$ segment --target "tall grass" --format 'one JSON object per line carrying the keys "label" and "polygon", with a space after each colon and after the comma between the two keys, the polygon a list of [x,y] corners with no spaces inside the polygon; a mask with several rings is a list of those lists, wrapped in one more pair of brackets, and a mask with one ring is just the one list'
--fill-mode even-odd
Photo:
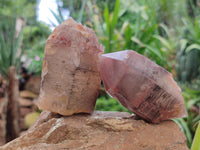
{"label": "tall grass", "polygon": [[105,6],[104,13],[104,18],[106,26],[106,37],[107,37],[105,41],[105,51],[106,53],[111,52],[115,51],[114,50],[113,44],[114,45],[116,41],[116,39],[114,33],[115,28],[119,17],[120,1],[121,0],[116,0],[113,12],[111,13],[110,13],[107,5]]}

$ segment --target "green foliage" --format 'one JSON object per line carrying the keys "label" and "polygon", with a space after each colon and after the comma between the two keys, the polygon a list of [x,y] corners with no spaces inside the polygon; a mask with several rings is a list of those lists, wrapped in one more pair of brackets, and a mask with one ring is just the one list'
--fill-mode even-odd
{"label": "green foliage", "polygon": [[183,82],[190,81],[198,76],[200,63],[199,61],[200,39],[200,28],[199,17],[197,17],[193,20],[189,19],[191,18],[185,19],[183,20],[184,26],[184,35],[183,33],[181,40],[180,38],[177,56],[177,63],[176,67],[178,80]]}
{"label": "green foliage", "polygon": [[[64,19],[62,14],[61,11],[63,10],[68,11],[69,9],[70,15],[73,19],[74,19],[79,22],[86,22],[88,18],[87,13],[87,11],[86,4],[88,0],[81,0],[83,1],[77,0],[67,0],[69,1],[63,0],[57,0],[57,4],[62,4],[62,6],[60,5],[58,5],[58,10],[59,14],[58,15],[54,12],[51,11],[54,16],[59,24],[61,23],[65,20]],[[64,20],[63,21],[61,22],[60,18]]]}
{"label": "green foliage", "polygon": [[156,11],[159,7],[158,7],[157,3],[149,2],[146,1],[142,2],[137,2],[133,1],[131,2],[135,4],[130,5],[131,9],[127,6],[126,14],[131,15],[132,15],[131,23],[126,21],[123,25],[124,30],[124,34],[123,36],[125,40],[124,48],[122,49],[132,49],[138,52],[139,53],[144,55],[156,62],[158,64],[162,66],[166,69],[170,71],[172,71],[172,66],[173,66],[175,62],[170,60],[174,57],[175,53],[176,42],[176,38],[175,38],[171,36],[169,28],[163,23],[158,22],[158,17]]}
{"label": "green foliage", "polygon": [[[162,36],[155,32],[157,32],[158,31],[153,31],[155,33],[152,33],[152,31],[146,33],[144,33],[152,36],[148,38],[152,40],[148,41],[144,40],[146,39],[139,39],[136,37],[131,37],[131,40],[137,44],[137,46],[139,46],[141,47],[137,49],[141,49],[137,52],[140,52],[160,65],[166,69],[171,72],[175,63],[174,59],[173,61],[174,54],[175,56],[176,39],[172,38],[169,32],[169,30],[167,26],[163,24],[160,24],[158,27],[165,33],[165,37]],[[145,50],[142,53],[141,51]],[[145,38],[145,35],[141,35],[144,36]],[[158,30],[158,29],[159,28],[155,29]],[[145,43],[144,43],[145,41],[147,42]],[[148,29],[147,30],[148,32]]]}
{"label": "green foliage", "polygon": [[21,54],[22,54],[21,49],[22,33],[24,32],[20,31],[20,32],[17,36],[16,31],[16,23],[17,19],[16,17],[14,18],[6,16],[0,18],[5,21],[1,22],[0,23],[0,67],[0,73],[5,77],[9,76],[8,75],[8,71],[10,67],[11,66],[15,66],[17,71],[18,67],[19,69]]}
{"label": "green foliage", "polygon": [[185,134],[187,138],[187,141],[188,147],[191,147],[192,142],[196,128],[196,126],[195,126],[200,119],[200,116],[198,110],[200,107],[200,92],[199,90],[195,90],[190,88],[188,88],[184,86],[182,94],[185,100],[185,103],[188,114],[188,117],[186,118],[181,118],[175,119],[176,123],[178,123],[180,126],[182,130]]}
{"label": "green foliage", "polygon": [[125,112],[129,112],[126,108],[121,105],[117,100],[108,96],[106,97],[102,97],[98,98],[95,106],[95,110],[108,111],[118,111]]}
{"label": "green foliage", "polygon": [[200,122],[198,126],[199,127],[197,127],[194,139],[192,145],[191,150],[200,150]]}
{"label": "green foliage", "polygon": [[105,46],[105,53],[112,52],[113,52],[113,44],[117,42],[116,41],[115,39],[116,39],[114,35],[114,31],[118,20],[119,14],[120,0],[116,0],[114,8],[113,13],[109,13],[109,10],[107,4],[104,10],[104,18],[106,26],[106,36],[104,36],[108,38],[105,38],[105,41],[103,41]]}
{"label": "green foliage", "polygon": [[[63,16],[61,12],[61,8],[59,6],[58,8],[58,12],[59,12],[57,15],[55,11],[54,13],[54,11],[50,9],[51,12],[58,23],[59,24],[60,24],[65,21]],[[56,27],[57,25],[50,20],[49,21],[51,22],[52,26]]]}
{"label": "green foliage", "polygon": [[191,146],[192,138],[192,134],[191,134],[189,126],[188,126],[186,121],[182,118],[176,118],[178,119],[174,119],[174,120],[180,127],[182,131],[185,135],[187,139],[187,144],[189,148]]}
{"label": "green foliage", "polygon": [[36,46],[36,44],[37,42],[42,40],[43,39],[48,39],[46,38],[50,35],[51,31],[50,28],[46,24],[39,22],[38,21],[35,25],[27,26],[24,28],[23,37],[24,48],[26,48],[26,49],[31,47]]}
{"label": "green foliage", "polygon": [[[39,51],[35,49],[35,50],[28,51],[27,57],[26,62],[27,60],[27,67],[29,71],[29,72],[33,73],[37,75],[41,75],[42,69],[43,59],[44,55],[44,49],[43,50],[43,51]],[[40,48],[38,49],[43,48],[44,48],[44,44],[45,46],[46,40],[45,42],[44,40],[40,42],[38,46]]]}
{"label": "green foliage", "polygon": [[46,40],[51,33],[51,32],[48,26],[40,22],[39,21],[36,25],[28,26],[25,27],[24,30],[23,34],[24,36],[23,40],[24,46],[23,45],[24,54],[27,56],[26,61],[28,61],[28,66],[29,71],[39,75],[41,74],[42,66],[42,62],[44,54],[45,44],[46,44]]}
{"label": "green foliage", "polygon": [[[92,7],[92,3],[88,2],[87,5],[88,8],[93,8],[95,9],[89,9],[91,19],[91,23],[88,23],[88,25],[92,26],[97,34],[100,41],[105,47],[105,53],[117,51],[125,49],[132,49],[148,57],[154,61],[168,70],[172,72],[175,61],[172,61],[175,55],[176,43],[177,39],[171,36],[170,31],[167,26],[163,23],[157,23],[157,15],[156,10],[159,5],[153,4],[147,1],[116,1],[113,9],[108,9],[108,5],[106,5],[102,15],[100,10],[94,6]],[[94,14],[94,10],[96,13]]]}
{"label": "green foliage", "polygon": [[14,15],[20,17],[22,17],[28,24],[36,22],[36,8],[37,0],[7,0],[4,0],[0,1],[0,15],[7,16],[13,17],[12,16]]}
{"label": "green foliage", "polygon": [[[48,36],[43,36],[51,33],[49,29],[47,34],[47,28],[45,32],[44,29],[41,24],[36,22],[36,7],[37,1],[35,0],[28,0],[30,1],[22,0],[8,0],[4,1],[0,1],[0,16],[2,21],[0,23],[0,35],[1,33],[0,42],[0,67],[1,73],[5,76],[7,76],[7,71],[9,67],[9,66],[13,65],[17,67],[16,70],[17,72],[20,65],[21,56],[24,55],[22,54],[28,55],[29,59],[30,57],[35,58],[36,54],[37,55],[42,58],[40,59],[42,62],[42,59],[45,42]],[[21,31],[18,36],[15,36],[16,32],[16,19],[17,17],[24,18],[23,19],[27,26],[24,25],[24,30]],[[29,65],[31,66],[35,66],[36,71],[39,72],[41,71],[41,64],[37,63],[37,65]],[[35,53],[36,51],[39,52],[38,48],[39,49],[42,49],[39,54]],[[32,50],[32,54],[30,49],[34,50],[34,53]],[[18,16],[16,17],[12,17],[14,16]],[[33,31],[31,32],[28,31]],[[22,40],[23,37],[23,42]]]}
{"label": "green foliage", "polygon": [[183,50],[179,50],[177,54],[177,65],[176,63],[177,78],[178,80],[184,82],[190,81],[195,78],[196,78],[198,74],[199,62],[199,52],[195,49],[192,50],[188,52],[186,50],[191,47],[189,46]]}

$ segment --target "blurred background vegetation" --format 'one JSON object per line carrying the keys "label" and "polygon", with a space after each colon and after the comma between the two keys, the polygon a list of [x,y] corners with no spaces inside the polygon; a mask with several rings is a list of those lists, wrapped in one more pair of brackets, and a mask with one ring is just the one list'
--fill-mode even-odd
{"label": "blurred background vegetation", "polygon": [[[129,0],[103,0],[99,1],[95,0],[55,0],[58,5],[57,11],[51,10],[51,12],[60,25],[64,20],[63,12],[68,11],[71,17],[94,30],[100,42],[105,48],[105,53],[113,52],[128,49],[132,49],[154,61],[172,73],[182,90],[188,112],[188,117],[184,118],[174,119],[175,122],[179,124],[186,136],[188,141],[188,147],[191,147],[192,142],[197,125],[200,118],[200,52],[200,0],[180,0],[176,1],[172,0],[141,0],[137,1]],[[40,1],[34,0],[4,0],[0,2],[0,72],[2,76],[6,78],[9,66],[14,65],[18,69],[23,66],[32,74],[40,75],[41,71],[44,48],[46,40],[52,31],[50,27],[55,27],[56,23],[50,20],[51,26],[37,20],[37,7]],[[97,103],[96,110],[117,111],[127,111],[117,101],[105,94],[103,90],[101,91]],[[22,28],[17,35],[15,34],[16,28],[16,23],[19,18],[24,22]],[[19,79],[21,77],[18,70]]]}

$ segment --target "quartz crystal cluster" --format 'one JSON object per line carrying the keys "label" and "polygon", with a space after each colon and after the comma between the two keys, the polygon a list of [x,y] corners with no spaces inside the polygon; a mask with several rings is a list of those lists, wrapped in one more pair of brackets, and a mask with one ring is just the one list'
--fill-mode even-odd
{"label": "quartz crystal cluster", "polygon": [[104,50],[98,41],[93,30],[75,22],[72,18],[70,18],[56,28],[47,40],[43,62],[41,87],[40,90],[40,95],[38,103],[39,108],[64,115],[71,115],[77,113],[92,113],[94,109],[100,86],[101,80],[102,79],[106,90],[111,96],[115,98],[125,107],[141,118],[150,122],[157,123],[163,120],[167,120],[172,118],[183,117],[187,115],[182,95],[180,89],[172,77],[170,73],[147,58],[131,50],[122,51],[108,54],[103,54]]}

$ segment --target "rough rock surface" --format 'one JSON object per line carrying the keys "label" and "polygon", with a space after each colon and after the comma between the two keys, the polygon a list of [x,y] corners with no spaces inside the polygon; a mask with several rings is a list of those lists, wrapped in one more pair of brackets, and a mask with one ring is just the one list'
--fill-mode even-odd
{"label": "rough rock surface", "polygon": [[150,122],[157,123],[163,120],[167,120],[169,119],[183,117],[187,116],[187,112],[184,104],[184,100],[181,94],[180,88],[178,86],[170,73],[149,59],[137,53],[132,50],[128,50],[124,51],[116,52],[114,53],[104,54],[100,56],[100,63],[99,67],[101,77],[108,93],[112,96],[118,99],[120,103],[128,109],[133,112],[140,117]]}
{"label": "rough rock surface", "polygon": [[38,96],[38,95],[30,91],[24,90],[25,91],[21,91],[20,94],[19,102],[20,106],[20,126],[21,132],[27,130],[27,128],[25,124],[25,118],[24,120],[25,116],[26,116],[30,113],[38,110],[38,109],[34,102],[37,100]]}
{"label": "rough rock surface", "polygon": [[30,91],[25,90],[20,92],[20,97],[25,98],[34,99],[38,97],[38,95]]}
{"label": "rough rock surface", "polygon": [[25,90],[31,91],[32,92],[36,94],[39,94],[40,88],[41,77],[39,76],[32,76],[27,82],[25,86]]}
{"label": "rough rock surface", "polygon": [[43,111],[35,123],[25,134],[11,142],[1,147],[0,146],[0,150],[16,150],[20,149],[27,150],[41,149],[56,150],[66,149],[71,150],[137,150],[188,150],[186,142],[186,139],[178,126],[172,121],[165,121],[159,124],[151,124],[147,123],[142,120],[135,120],[133,116],[128,113],[118,112],[107,112],[95,111],[92,115],[82,114],[78,114],[76,115],[63,117],[53,113],[47,111]]}
{"label": "rough rock surface", "polygon": [[100,54],[102,54],[104,50],[102,45],[99,44],[95,34],[93,30],[81,25],[77,23],[71,18],[70,18],[60,25],[56,27],[52,34],[48,39],[45,48],[43,63],[42,74],[41,87],[38,105],[40,109],[47,110],[64,115],[71,115],[75,113],[89,113],[93,112],[96,101],[98,94],[98,90],[100,87],[100,76],[98,71],[97,62]]}

